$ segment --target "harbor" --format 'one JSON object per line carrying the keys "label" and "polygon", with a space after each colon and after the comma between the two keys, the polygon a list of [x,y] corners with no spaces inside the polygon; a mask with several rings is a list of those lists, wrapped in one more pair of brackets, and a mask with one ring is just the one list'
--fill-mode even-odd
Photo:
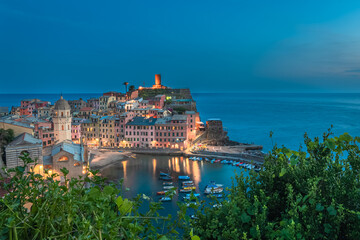
{"label": "harbor", "polygon": [[[249,170],[245,168],[244,162],[243,167],[219,161],[215,162],[197,159],[180,156],[155,156],[142,154],[138,154],[135,158],[124,159],[101,169],[100,171],[101,175],[109,179],[109,181],[118,181],[123,179],[122,189],[125,197],[133,198],[139,194],[147,197],[154,201],[158,202],[164,197],[171,195],[171,199],[165,199],[162,202],[164,208],[161,213],[174,215],[178,209],[177,202],[185,202],[191,199],[191,193],[200,201],[204,200],[206,204],[214,205],[213,200],[205,193],[206,187],[212,182],[218,184],[222,184],[223,192],[219,193],[220,195],[216,196],[219,201],[226,199],[227,192],[226,188],[231,186],[233,177],[237,174],[241,174],[248,175]],[[148,208],[148,201],[144,200],[143,212]],[[171,178],[169,179],[160,179],[161,173]],[[186,177],[183,180],[178,178]]]}

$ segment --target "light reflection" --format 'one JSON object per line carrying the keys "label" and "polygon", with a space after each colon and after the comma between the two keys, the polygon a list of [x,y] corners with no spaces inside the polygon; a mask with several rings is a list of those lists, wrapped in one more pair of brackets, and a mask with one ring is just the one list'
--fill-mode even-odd
{"label": "light reflection", "polygon": [[175,170],[178,174],[180,172],[179,159],[178,157],[175,157]]}
{"label": "light reflection", "polygon": [[156,169],[157,162],[155,158],[154,157],[152,161],[153,169],[153,174],[155,177]]}
{"label": "light reflection", "polygon": [[186,174],[189,175],[190,171],[190,167],[189,160],[187,157],[186,162]]}
{"label": "light reflection", "polygon": [[200,183],[201,175],[198,161],[193,161],[193,167],[192,165],[193,174],[194,182],[197,187],[198,187],[199,181]]}
{"label": "light reflection", "polygon": [[122,161],[124,176],[124,181],[126,181],[127,177],[126,175],[127,171],[127,161]]}
{"label": "light reflection", "polygon": [[171,158],[170,160],[169,158],[168,163],[169,170],[171,170]]}

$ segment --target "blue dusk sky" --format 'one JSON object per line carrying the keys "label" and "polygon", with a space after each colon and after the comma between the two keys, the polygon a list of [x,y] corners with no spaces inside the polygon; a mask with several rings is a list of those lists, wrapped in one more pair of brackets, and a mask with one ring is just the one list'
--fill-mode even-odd
{"label": "blue dusk sky", "polygon": [[126,81],[137,86],[141,85],[150,86],[154,81],[154,74],[158,73],[162,75],[163,84],[175,88],[191,87],[193,92],[287,91],[292,92],[360,92],[360,1],[307,0],[297,1],[281,0],[235,1],[158,1],[154,0],[138,1],[102,1],[10,0],[0,2],[0,93],[70,93],[120,91],[124,89],[122,83]]}

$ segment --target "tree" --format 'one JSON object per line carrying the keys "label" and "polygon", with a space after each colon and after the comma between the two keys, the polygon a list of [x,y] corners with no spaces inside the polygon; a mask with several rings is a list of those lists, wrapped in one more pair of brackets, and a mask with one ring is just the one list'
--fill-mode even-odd
{"label": "tree", "polygon": [[5,153],[5,149],[6,145],[8,145],[12,140],[13,142],[14,136],[14,131],[11,129],[6,129],[8,130],[2,129],[0,129],[0,155],[2,159],[6,164]]}
{"label": "tree", "polygon": [[129,83],[128,82],[124,82],[123,84],[125,87],[125,93],[127,93],[127,87]]}
{"label": "tree", "polygon": [[131,92],[135,90],[135,86],[134,85],[130,85],[129,88],[129,92]]}
{"label": "tree", "polygon": [[229,189],[230,193],[226,200],[222,202],[220,207],[212,208],[203,207],[197,214],[198,218],[193,221],[194,233],[198,234],[201,239],[360,239],[360,164],[359,137],[353,138],[346,133],[338,137],[330,138],[330,132],[323,136],[322,142],[318,137],[312,140],[305,135],[306,150],[293,151],[284,147],[279,148],[275,146],[266,158],[263,166],[263,170],[258,173],[251,170],[247,178],[243,174],[236,176],[233,182],[233,186]]}

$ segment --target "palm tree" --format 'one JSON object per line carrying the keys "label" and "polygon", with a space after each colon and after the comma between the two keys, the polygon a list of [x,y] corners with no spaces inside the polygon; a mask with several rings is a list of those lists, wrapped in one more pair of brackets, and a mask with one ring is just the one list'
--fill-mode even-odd
{"label": "palm tree", "polygon": [[129,83],[128,82],[124,82],[123,84],[125,87],[125,93],[127,93],[127,87]]}

